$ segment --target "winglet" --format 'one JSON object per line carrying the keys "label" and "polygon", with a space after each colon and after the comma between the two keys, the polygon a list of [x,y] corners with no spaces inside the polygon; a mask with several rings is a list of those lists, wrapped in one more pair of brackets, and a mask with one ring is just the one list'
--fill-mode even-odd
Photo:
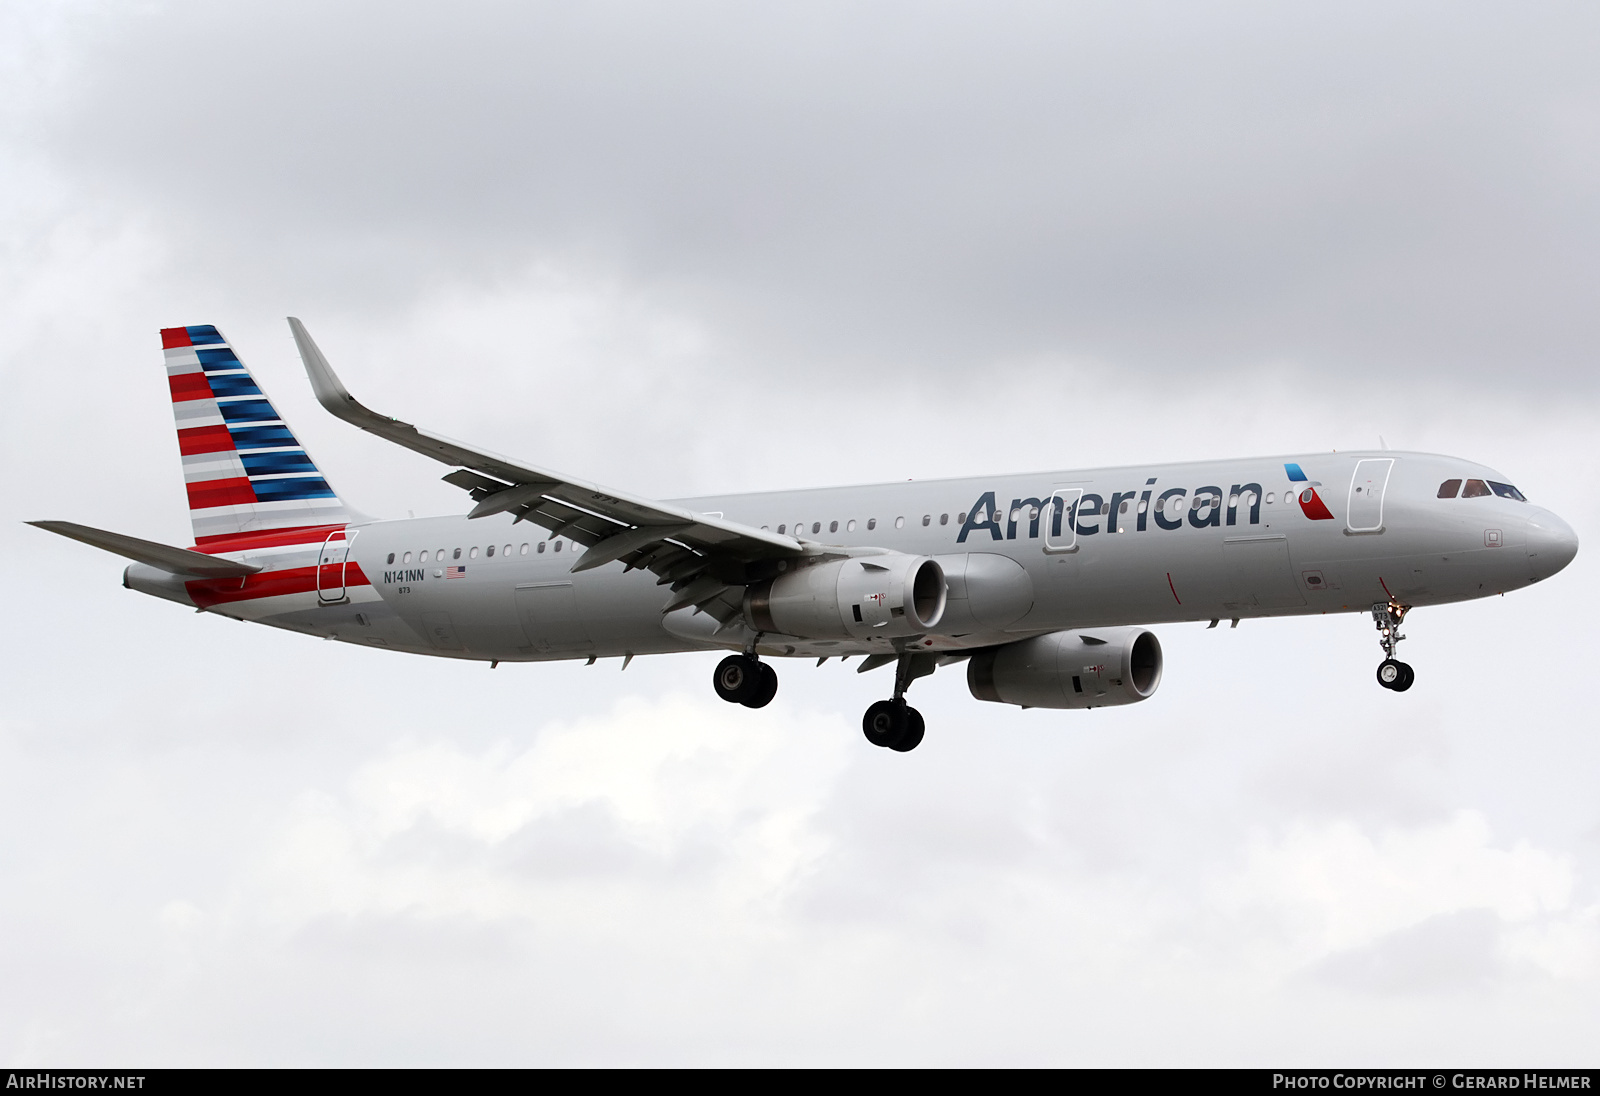
{"label": "winglet", "polygon": [[357,402],[333,370],[300,319],[288,316],[289,325],[315,395],[323,407],[335,416],[363,427],[362,416],[374,416],[373,412]]}

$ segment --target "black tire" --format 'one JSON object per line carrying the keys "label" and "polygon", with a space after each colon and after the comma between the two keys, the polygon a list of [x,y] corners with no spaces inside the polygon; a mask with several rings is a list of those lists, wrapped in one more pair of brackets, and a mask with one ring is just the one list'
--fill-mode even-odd
{"label": "black tire", "polygon": [[1376,675],[1378,683],[1386,689],[1395,690],[1400,688],[1398,683],[1405,680],[1408,667],[1403,663],[1393,659],[1384,659],[1377,669]]}
{"label": "black tire", "polygon": [[1397,692],[1403,692],[1409,689],[1414,682],[1415,676],[1413,668],[1409,664],[1403,663],[1399,663],[1402,670],[1402,676],[1391,688]]}
{"label": "black tire", "polygon": [[714,674],[713,682],[717,695],[724,701],[743,704],[756,695],[762,683],[761,664],[754,659],[741,655],[734,655],[726,658],[719,664]]}
{"label": "black tire", "polygon": [[905,712],[907,724],[904,732],[897,741],[889,747],[898,752],[908,752],[916,748],[923,739],[925,731],[925,724],[923,718],[916,708],[906,707]]}
{"label": "black tire", "polygon": [[778,676],[773,668],[767,663],[758,663],[759,677],[759,686],[753,696],[740,702],[746,707],[754,709],[765,707],[774,698],[778,689]]}
{"label": "black tire", "polygon": [[904,701],[881,700],[869,706],[863,717],[863,731],[868,741],[876,746],[893,748],[907,730],[907,707]]}

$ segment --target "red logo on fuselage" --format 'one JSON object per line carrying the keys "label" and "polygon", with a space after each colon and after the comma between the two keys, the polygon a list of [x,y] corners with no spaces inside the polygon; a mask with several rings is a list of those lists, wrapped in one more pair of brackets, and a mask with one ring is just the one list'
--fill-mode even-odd
{"label": "red logo on fuselage", "polygon": [[1317,493],[1316,488],[1319,484],[1313,484],[1305,487],[1298,495],[1298,501],[1305,516],[1313,520],[1332,520],[1334,516]]}

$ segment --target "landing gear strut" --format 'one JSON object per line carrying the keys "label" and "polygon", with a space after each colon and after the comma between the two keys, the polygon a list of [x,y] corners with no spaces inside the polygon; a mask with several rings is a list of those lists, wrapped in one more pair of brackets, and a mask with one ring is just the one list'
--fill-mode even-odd
{"label": "landing gear strut", "polygon": [[741,704],[750,708],[763,708],[774,698],[778,688],[778,676],[771,666],[758,660],[752,653],[728,656],[718,666],[714,674],[713,683],[718,696],[727,702]]}
{"label": "landing gear strut", "polygon": [[1371,613],[1380,635],[1380,643],[1385,655],[1376,672],[1377,681],[1382,687],[1398,692],[1403,692],[1410,688],[1416,675],[1410,665],[1395,658],[1397,644],[1405,638],[1398,630],[1409,608],[1392,599],[1386,603],[1377,603],[1372,606]]}
{"label": "landing gear strut", "polygon": [[932,655],[906,652],[901,654],[897,666],[893,699],[879,701],[869,706],[863,718],[863,731],[867,740],[876,746],[884,747],[900,752],[908,752],[921,743],[925,732],[925,723],[920,713],[905,702],[904,694],[914,679],[932,673],[937,664]]}

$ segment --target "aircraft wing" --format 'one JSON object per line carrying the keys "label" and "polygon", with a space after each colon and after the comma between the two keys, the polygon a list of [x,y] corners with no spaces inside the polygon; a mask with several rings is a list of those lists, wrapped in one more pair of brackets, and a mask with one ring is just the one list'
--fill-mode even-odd
{"label": "aircraft wing", "polygon": [[176,575],[204,578],[242,577],[261,571],[260,567],[202,553],[64,521],[34,521],[27,524],[109,551]]}
{"label": "aircraft wing", "polygon": [[300,320],[290,316],[289,323],[317,399],[332,414],[360,428],[458,469],[442,479],[468,491],[476,503],[468,518],[511,512],[517,521],[530,521],[587,547],[571,569],[578,572],[619,560],[629,569],[648,568],[675,587],[665,612],[692,604],[705,609],[719,595],[763,576],[777,561],[822,553],[819,545],[636,496],[480,450],[371,410],[355,399],[338,378]]}

